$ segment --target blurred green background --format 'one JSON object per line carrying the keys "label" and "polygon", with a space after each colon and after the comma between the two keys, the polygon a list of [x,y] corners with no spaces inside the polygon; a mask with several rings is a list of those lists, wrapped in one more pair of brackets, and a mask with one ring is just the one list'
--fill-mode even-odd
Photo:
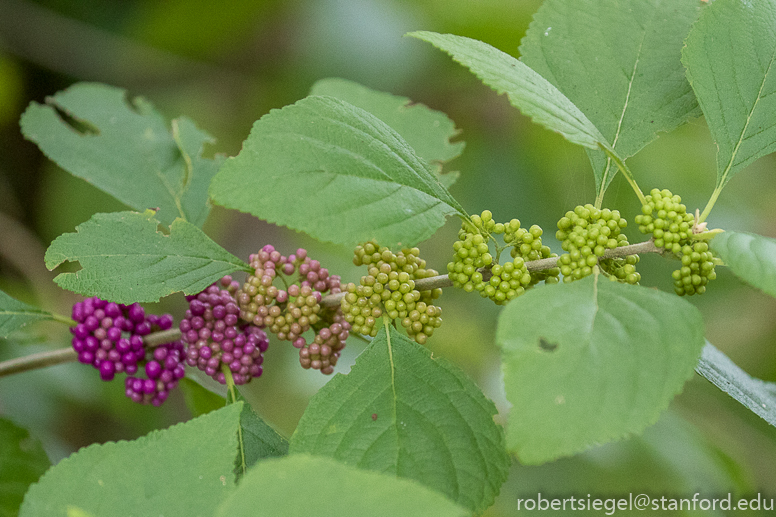
{"label": "blurred green background", "polygon": [[[594,181],[584,151],[532,123],[463,68],[427,44],[401,36],[414,29],[447,32],[478,38],[514,56],[540,0],[294,0],[211,2],[200,0],[48,0],[42,1],[0,0],[0,288],[20,299],[66,315],[76,296],[58,289],[42,262],[49,242],[99,212],[125,209],[119,202],[57,168],[19,134],[18,118],[30,101],[39,101],[78,81],[98,81],[128,89],[130,96],[144,96],[169,118],[185,114],[218,139],[210,151],[236,155],[256,118],[305,96],[316,79],[338,76],[401,95],[444,112],[457,124],[467,148],[447,169],[462,171],[451,192],[471,214],[489,208],[497,220],[520,219],[524,225],[540,224],[553,251],[561,251],[553,237],[556,220],[574,205],[594,201]],[[536,468],[517,463],[497,502],[486,515],[515,515],[517,497],[587,496],[601,497],[643,492],[684,497],[699,491],[704,496],[763,493],[776,498],[776,430],[696,375],[656,425],[642,435]],[[121,383],[101,383],[93,370],[76,363],[0,378],[0,414],[29,429],[42,442],[53,463],[89,443],[131,438],[191,417],[179,392],[161,408],[139,407],[124,397]],[[691,300],[704,314],[709,340],[755,377],[776,382],[776,302],[721,269],[708,294]],[[475,296],[447,289],[441,300],[444,324],[427,346],[461,366],[498,405],[502,421],[509,408],[501,389],[498,352],[493,342],[498,307]],[[714,186],[716,149],[702,118],[656,140],[628,162],[643,190],[666,188],[681,194],[688,207],[703,207]],[[265,374],[244,391],[258,413],[285,435],[291,434],[309,398],[329,378],[299,367],[294,348],[273,341],[265,359]],[[287,254],[301,245],[348,282],[361,276],[350,261],[351,251],[318,243],[308,237],[240,214],[216,208],[204,228],[211,237],[242,259],[269,242]],[[776,236],[776,159],[769,155],[729,182],[710,218],[711,226]],[[0,360],[67,345],[69,334],[61,325],[41,325],[0,345]],[[459,224],[453,219],[420,248],[431,267],[443,272]],[[642,284],[670,290],[670,264],[656,256],[641,261]],[[604,202],[632,219],[639,204],[627,184],[616,178]],[[347,372],[364,343],[352,339],[336,371]],[[151,309],[182,315],[183,296],[173,296]],[[642,239],[633,224],[626,230],[632,242]]]}

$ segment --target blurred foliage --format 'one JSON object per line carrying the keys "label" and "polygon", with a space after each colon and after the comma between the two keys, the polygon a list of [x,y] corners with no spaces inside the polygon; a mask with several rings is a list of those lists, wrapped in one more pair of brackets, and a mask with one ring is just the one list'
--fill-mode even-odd
{"label": "blurred foliage", "polygon": [[[466,150],[446,168],[462,172],[451,192],[471,214],[489,208],[498,221],[518,217],[524,225],[539,224],[545,229],[545,240],[556,252],[561,250],[554,238],[555,221],[569,208],[595,199],[592,170],[583,150],[534,125],[465,70],[423,42],[401,37],[410,30],[427,30],[479,38],[514,56],[540,0],[324,0],[207,2],[203,0],[0,0],[0,288],[27,302],[67,315],[75,297],[52,284],[41,255],[51,241],[99,211],[123,210],[122,204],[56,168],[20,133],[17,120],[26,106],[81,80],[106,82],[147,98],[168,118],[186,115],[219,140],[207,151],[236,155],[253,122],[268,111],[303,98],[317,79],[337,76],[400,95],[444,112],[460,127]],[[560,494],[617,494],[644,490],[755,493],[776,487],[776,430],[697,376],[654,428],[637,437],[539,467],[513,466],[512,475],[488,515],[515,515],[517,497],[535,497],[536,492]],[[100,382],[95,371],[72,363],[0,379],[0,415],[13,420],[41,441],[53,463],[88,443],[133,438],[190,417],[182,393],[174,394],[162,409],[139,407],[127,400],[120,385]],[[708,339],[752,375],[776,382],[776,301],[744,285],[721,267],[718,279],[706,295],[691,300],[704,313]],[[498,352],[492,341],[498,308],[478,297],[449,289],[441,299],[445,322],[428,347],[460,365],[498,405],[501,423],[509,409],[501,390]],[[689,207],[703,207],[715,184],[715,147],[702,118],[656,140],[628,162],[643,191],[656,186],[680,193]],[[264,375],[244,390],[245,397],[263,417],[288,437],[312,394],[329,379],[315,372],[300,370],[294,348],[273,341],[267,355]],[[317,243],[307,236],[219,208],[213,210],[204,231],[243,260],[268,242],[286,253],[301,246],[349,282],[362,274],[352,264],[349,250]],[[711,226],[776,236],[776,159],[772,155],[756,162],[728,184],[709,219]],[[430,266],[443,271],[459,224],[454,218],[420,247]],[[67,344],[69,335],[63,328],[47,328],[34,345],[0,341],[0,360]],[[642,284],[670,290],[671,263],[656,256],[641,261]],[[639,202],[619,175],[610,188],[604,203],[632,219]],[[365,344],[352,338],[336,371],[346,372]],[[183,296],[175,295],[150,309],[182,314]],[[626,230],[632,242],[641,239],[634,223]],[[663,476],[661,484],[646,480]]]}

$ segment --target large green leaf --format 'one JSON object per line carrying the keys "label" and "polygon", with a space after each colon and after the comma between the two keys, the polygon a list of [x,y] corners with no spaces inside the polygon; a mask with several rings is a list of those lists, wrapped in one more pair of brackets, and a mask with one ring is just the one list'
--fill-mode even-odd
{"label": "large green leaf", "polygon": [[710,242],[711,248],[740,279],[776,298],[776,239],[749,233],[728,231],[716,236]]}
{"label": "large green leaf", "polygon": [[637,433],[654,422],[691,376],[704,343],[702,317],[695,307],[681,298],[651,289],[611,282],[597,274],[579,281],[533,290],[510,303],[500,315],[497,330],[497,342],[502,349],[506,394],[513,406],[509,418],[507,444],[525,464],[537,464],[580,452],[595,445]]}
{"label": "large green leaf", "polygon": [[408,35],[428,42],[452,56],[454,60],[467,67],[487,85],[499,93],[506,93],[512,105],[541,125],[562,135],[571,142],[592,149],[609,146],[607,140],[578,107],[546,79],[526,65],[513,57],[481,41],[450,34],[441,34],[419,30]]}
{"label": "large green leaf", "polygon": [[162,116],[144,99],[136,98],[131,104],[127,103],[125,90],[101,84],[79,83],[47,99],[46,105],[32,102],[20,120],[23,135],[38,145],[44,154],[68,172],[85,180],[131,207],[140,211],[150,208],[159,208],[159,220],[168,226],[177,216],[201,227],[209,211],[207,188],[222,160],[202,158],[202,146],[214,140],[186,118],[174,119],[171,132]]}
{"label": "large green leaf", "polygon": [[377,336],[359,357],[348,375],[337,374],[311,400],[291,439],[290,451],[329,456],[352,465],[413,479],[444,494],[473,511],[480,511],[491,505],[507,475],[510,462],[504,447],[503,431],[493,420],[496,408],[459,369],[443,359],[432,357],[430,351],[393,330],[381,329]]}
{"label": "large green leaf", "polygon": [[65,261],[78,261],[83,268],[75,273],[61,273],[54,280],[60,286],[87,296],[96,296],[119,303],[154,302],[167,295],[181,291],[185,294],[196,294],[223,276],[237,270],[249,270],[249,266],[214,242],[196,226],[178,218],[171,224],[169,236],[160,232],[152,210],[145,213],[121,212],[106,214],[96,214],[88,221],[78,226],[75,233],[63,234],[53,241],[45,255],[46,267],[52,270]]}
{"label": "large green leaf", "polygon": [[4,292],[0,290],[0,338],[6,338],[11,333],[22,328],[28,324],[37,321],[54,319],[52,314],[35,307],[19,301],[13,298]]}
{"label": "large green leaf", "polygon": [[239,155],[226,161],[212,182],[210,192],[217,204],[247,212],[265,220],[305,232],[318,239],[348,246],[374,239],[387,246],[415,244],[429,237],[444,224],[445,216],[456,212],[466,217],[465,211],[436,179],[428,166],[394,130],[370,113],[333,97],[311,96],[284,108],[272,111],[256,122]]}
{"label": "large green leaf", "polygon": [[704,10],[688,36],[683,51],[683,61],[687,69],[687,77],[694,90],[718,149],[717,158],[717,187],[723,187],[732,176],[757,159],[776,150],[776,85],[776,70],[773,66],[776,59],[776,0],[716,0]]}
{"label": "large green leaf", "polygon": [[17,515],[24,496],[31,484],[36,482],[50,466],[50,462],[40,442],[29,435],[28,431],[17,426],[8,420],[0,418],[0,515],[9,517]]}
{"label": "large green leaf", "polygon": [[238,403],[162,431],[156,431],[131,442],[123,441],[92,445],[82,449],[51,468],[28,492],[21,508],[20,517],[46,516],[51,517],[68,515],[72,507],[100,517],[133,515],[198,516],[211,516],[234,487],[233,462],[237,444],[237,432],[242,403]]}
{"label": "large green leaf", "polygon": [[287,457],[262,461],[249,471],[232,495],[220,506],[217,516],[224,517],[263,515],[278,517],[314,516],[319,517],[446,517],[467,516],[472,514],[441,495],[414,482],[385,474],[363,470],[339,463],[328,458],[296,454]]}
{"label": "large green leaf", "polygon": [[700,361],[696,369],[698,373],[753,412],[773,426],[776,426],[776,383],[763,381],[750,376],[723,353],[707,341],[702,353]]}
{"label": "large green leaf", "polygon": [[[700,2],[694,0],[546,0],[537,12],[520,46],[521,60],[553,84],[571,100],[604,135],[621,157],[628,159],[656,137],[658,131],[670,131],[693,117],[701,114],[681,62],[681,49],[685,38],[700,9]],[[618,169],[601,150],[587,150],[593,166],[598,190],[606,189]]]}
{"label": "large green leaf", "polygon": [[321,79],[312,86],[311,95],[325,95],[335,97],[367,111],[373,114],[397,132],[417,154],[421,158],[434,167],[438,180],[448,189],[457,178],[458,173],[441,174],[443,164],[459,156],[464,148],[464,142],[449,142],[459,132],[452,121],[443,113],[429,108],[422,104],[414,103],[408,98],[373,90],[354,82],[337,78]]}

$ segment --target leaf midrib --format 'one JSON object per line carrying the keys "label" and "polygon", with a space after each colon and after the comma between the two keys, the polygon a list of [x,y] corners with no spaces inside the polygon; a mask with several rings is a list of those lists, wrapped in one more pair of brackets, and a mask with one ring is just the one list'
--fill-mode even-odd
{"label": "leaf midrib", "polygon": [[[372,135],[346,124],[339,123],[345,127],[357,130],[362,134],[381,144],[383,148],[389,151],[391,156],[397,159],[405,166],[405,170],[410,171],[414,179],[426,187],[428,191],[422,190],[418,187],[402,183],[393,178],[379,165],[361,154],[357,154],[345,147],[305,134],[293,131],[279,132],[274,133],[273,137],[281,141],[289,137],[296,137],[313,145],[322,150],[335,149],[363,164],[382,175],[384,177],[367,177],[347,172],[331,172],[323,171],[337,176],[350,177],[385,183],[390,183],[406,187],[434,198],[460,212],[460,210],[438,195],[430,184],[405,159],[386,144]],[[297,170],[296,173],[320,173],[321,169]]]}
{"label": "leaf midrib", "polygon": [[745,138],[747,130],[753,116],[754,112],[762,98],[762,93],[771,68],[776,58],[776,45],[774,45],[771,57],[759,88],[757,96],[747,116],[746,121],[732,152],[730,159],[725,169],[717,182],[718,187],[725,184],[728,176],[735,162],[735,159]]}
{"label": "leaf midrib", "polygon": [[[621,135],[622,125],[625,115],[629,106],[629,102],[633,84],[634,83],[640,59],[647,30],[644,29],[639,45],[631,75],[629,79],[625,101],[619,118],[616,131],[611,145],[612,149],[616,150],[617,143],[620,135]],[[602,178],[601,185],[605,187],[607,183],[609,171],[611,170],[612,161],[611,157],[607,156],[606,165]]]}

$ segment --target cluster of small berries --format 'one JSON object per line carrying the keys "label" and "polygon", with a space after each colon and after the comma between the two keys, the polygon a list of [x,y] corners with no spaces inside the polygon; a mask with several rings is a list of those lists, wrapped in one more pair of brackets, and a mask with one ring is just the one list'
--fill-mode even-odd
{"label": "cluster of small berries", "polygon": [[635,220],[639,225],[640,231],[645,234],[652,234],[655,246],[670,252],[682,262],[682,266],[672,273],[675,292],[681,296],[686,295],[703,294],[709,281],[716,278],[714,258],[706,242],[693,241],[693,235],[696,230],[694,216],[687,213],[685,205],[681,203],[681,197],[666,189],[653,189],[646,197],[646,203],[642,207],[642,214],[636,216]]}
{"label": "cluster of small berries", "polygon": [[183,342],[187,345],[185,356],[186,364],[195,366],[222,384],[226,384],[226,377],[221,365],[226,365],[231,372],[235,384],[241,385],[262,374],[263,354],[268,346],[268,340],[264,331],[254,325],[241,323],[239,319],[240,310],[235,296],[240,284],[227,275],[198,294],[187,297],[189,307],[180,323],[180,328]]}
{"label": "cluster of small berries", "polygon": [[166,400],[170,391],[177,387],[179,381],[185,374],[184,361],[184,348],[181,342],[177,341],[156,347],[150,352],[151,358],[146,362],[145,371],[147,378],[128,376],[125,380],[125,394],[135,402],[158,406]]}
{"label": "cluster of small berries", "polygon": [[708,243],[700,241],[693,244],[687,244],[682,247],[680,259],[682,263],[681,267],[672,273],[672,277],[674,281],[674,288],[676,293],[681,296],[686,295],[701,294],[705,293],[708,282],[716,278],[715,265],[713,261],[713,256],[709,248]]}
{"label": "cluster of small berries", "polygon": [[[524,293],[526,289],[542,281],[549,283],[557,283],[560,272],[559,268],[549,268],[542,271],[529,272],[525,262],[557,256],[541,241],[542,229],[536,224],[527,229],[522,228],[519,219],[513,219],[507,223],[495,223],[490,211],[486,210],[480,215],[473,215],[470,223],[465,220],[453,246],[454,252],[453,260],[446,267],[454,286],[462,288],[468,292],[476,291],[498,304],[502,304]],[[506,247],[511,247],[510,253],[513,260],[502,265],[495,263],[488,244],[492,235],[503,234]]]}
{"label": "cluster of small berries", "polygon": [[[330,274],[319,262],[308,257],[306,250],[299,248],[295,254],[284,256],[270,245],[266,245],[256,254],[250,255],[249,262],[255,273],[248,276],[245,282],[236,295],[239,307],[239,316],[257,327],[266,328],[280,339],[290,341],[298,350],[301,367],[317,369],[326,374],[331,374],[349,335],[350,327],[336,308],[329,310],[322,308],[320,302],[325,294],[336,294],[342,291],[339,276]],[[285,275],[284,289],[273,285],[279,274]],[[311,329],[317,334],[309,344],[302,334]]]}
{"label": "cluster of small berries", "polygon": [[441,324],[441,309],[432,302],[441,295],[441,289],[434,289],[421,292],[415,286],[415,280],[437,276],[438,272],[432,269],[427,269],[425,260],[421,259],[417,248],[404,249],[397,253],[374,242],[368,242],[355,248],[353,261],[356,266],[368,266],[368,274],[361,277],[359,285],[350,283],[345,286],[346,294],[341,303],[341,309],[345,319],[352,327],[352,331],[374,337],[378,330],[376,323],[383,314],[392,319],[399,319],[409,336],[422,345]]}
{"label": "cluster of small berries", "polygon": [[591,274],[596,265],[613,280],[634,284],[640,282],[640,275],[635,268],[639,256],[633,255],[623,258],[615,258],[603,259],[605,251],[628,245],[627,237],[620,231],[627,226],[627,222],[617,210],[599,209],[590,204],[576,206],[573,211],[569,211],[559,221],[556,235],[566,253],[560,256],[558,261],[564,282],[578,280]]}
{"label": "cluster of small berries", "polygon": [[681,203],[681,197],[673,194],[668,190],[653,189],[645,198],[647,202],[642,208],[642,214],[637,215],[634,220],[639,226],[640,232],[644,234],[652,234],[655,246],[670,251],[676,255],[681,255],[683,246],[691,240],[694,219],[693,215],[686,212],[686,206]]}
{"label": "cluster of small berries", "polygon": [[[126,395],[136,402],[159,405],[166,399],[169,391],[177,386],[177,381],[184,375],[182,347],[179,342],[165,343],[154,350],[147,350],[142,338],[154,331],[171,329],[174,319],[169,315],[147,315],[139,304],[125,305],[108,302],[94,296],[73,304],[71,315],[76,324],[71,330],[73,335],[72,344],[80,362],[94,366],[100,373],[101,380],[112,381],[117,373],[126,373]],[[147,379],[134,376],[142,366]]]}

